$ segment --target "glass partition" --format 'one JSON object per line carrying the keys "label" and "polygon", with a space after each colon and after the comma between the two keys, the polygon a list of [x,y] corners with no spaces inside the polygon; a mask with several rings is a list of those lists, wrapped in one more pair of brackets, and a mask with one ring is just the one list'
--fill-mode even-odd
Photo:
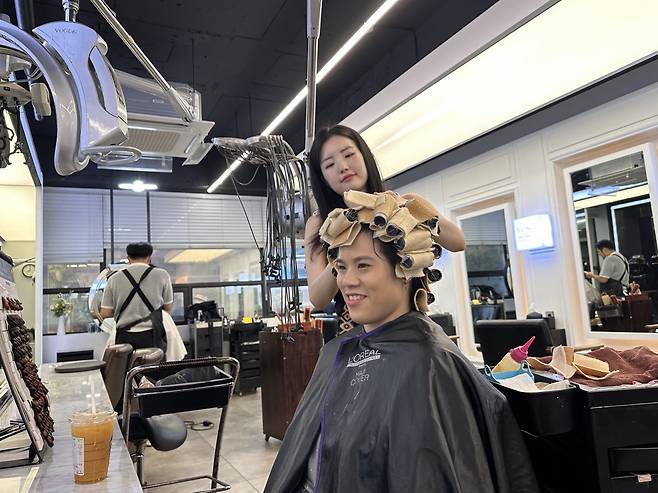
{"label": "glass partition", "polygon": [[195,303],[212,300],[216,301],[218,307],[223,307],[226,317],[233,320],[239,320],[246,316],[250,317],[262,315],[262,291],[260,285],[249,285],[247,286],[198,287],[192,288],[192,302]]}

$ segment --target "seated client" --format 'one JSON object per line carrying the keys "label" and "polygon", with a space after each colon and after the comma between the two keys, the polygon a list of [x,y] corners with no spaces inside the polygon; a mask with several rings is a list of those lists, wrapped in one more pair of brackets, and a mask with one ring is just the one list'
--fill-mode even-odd
{"label": "seated client", "polygon": [[431,267],[440,251],[436,244],[436,222],[422,198],[407,201],[390,191],[375,195],[351,191],[344,194],[348,209],[335,209],[320,229],[321,240],[328,244],[328,260],[333,263],[339,288],[358,327],[329,342],[323,349],[313,375],[289,427],[266,486],[265,493],[420,492],[537,492],[536,482],[519,429],[504,397],[489,384],[437,325],[424,314],[432,300],[428,282],[440,279],[440,273]]}

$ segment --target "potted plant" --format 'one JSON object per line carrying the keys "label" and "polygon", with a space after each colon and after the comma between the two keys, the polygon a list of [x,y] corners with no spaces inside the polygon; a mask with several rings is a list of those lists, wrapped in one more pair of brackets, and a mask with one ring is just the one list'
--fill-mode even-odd
{"label": "potted plant", "polygon": [[69,315],[71,313],[72,307],[71,303],[60,295],[59,294],[54,302],[50,307],[51,310],[56,317],[58,317],[58,322],[57,335],[65,335],[66,331],[66,319]]}

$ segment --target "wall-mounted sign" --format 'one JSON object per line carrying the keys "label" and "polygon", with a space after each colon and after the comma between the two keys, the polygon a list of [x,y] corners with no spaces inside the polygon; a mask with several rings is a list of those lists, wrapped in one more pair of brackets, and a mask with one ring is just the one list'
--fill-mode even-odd
{"label": "wall-mounted sign", "polygon": [[554,247],[554,241],[551,220],[549,215],[545,214],[539,214],[525,217],[514,220],[514,227],[516,244],[516,248],[521,251],[543,249]]}

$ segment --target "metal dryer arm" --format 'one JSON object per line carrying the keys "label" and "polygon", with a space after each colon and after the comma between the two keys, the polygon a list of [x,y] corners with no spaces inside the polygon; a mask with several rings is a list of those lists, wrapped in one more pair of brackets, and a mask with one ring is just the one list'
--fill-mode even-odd
{"label": "metal dryer arm", "polygon": [[85,168],[89,160],[88,156],[80,159],[78,155],[79,141],[79,114],[75,96],[73,90],[63,69],[39,41],[28,33],[8,22],[0,19],[0,51],[4,48],[17,49],[27,55],[39,69],[45,78],[51,91],[55,108],[57,131],[57,137],[54,156],[54,163],[58,173],[62,175],[69,175]]}

